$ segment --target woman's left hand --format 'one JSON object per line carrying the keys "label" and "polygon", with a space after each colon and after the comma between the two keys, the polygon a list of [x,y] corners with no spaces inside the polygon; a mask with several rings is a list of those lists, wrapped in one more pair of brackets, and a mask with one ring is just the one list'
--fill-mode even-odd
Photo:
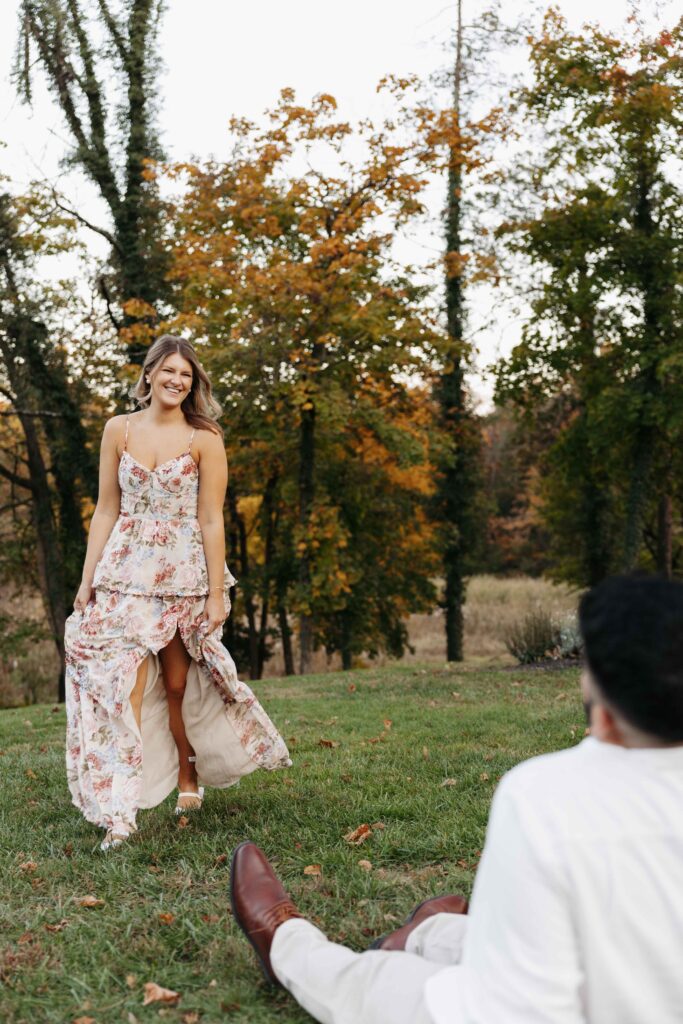
{"label": "woman's left hand", "polygon": [[202,620],[208,623],[206,632],[210,633],[223,624],[227,617],[223,595],[217,591],[207,597],[202,613]]}

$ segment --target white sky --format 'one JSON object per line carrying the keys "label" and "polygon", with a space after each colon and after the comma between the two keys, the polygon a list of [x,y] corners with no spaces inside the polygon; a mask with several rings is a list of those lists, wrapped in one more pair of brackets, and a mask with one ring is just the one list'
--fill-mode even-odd
{"label": "white sky", "polygon": [[[227,121],[232,114],[258,119],[284,86],[292,86],[305,104],[318,92],[331,92],[339,102],[340,113],[351,120],[378,112],[375,85],[385,73],[415,73],[425,77],[447,62],[445,50],[454,21],[455,3],[444,0],[344,0],[344,4],[305,0],[261,0],[247,4],[233,0],[169,0],[159,43],[167,67],[162,79],[161,127],[166,153],[173,159],[227,155]],[[23,188],[31,178],[62,178],[61,185],[78,209],[104,217],[92,188],[77,174],[66,175],[58,168],[67,137],[58,111],[44,90],[37,89],[33,111],[19,103],[9,80],[17,31],[17,0],[2,0],[0,7],[0,139],[7,147],[0,151],[0,172],[9,176],[15,189]],[[606,29],[618,26],[630,12],[630,0],[555,0],[573,27],[596,17]],[[480,341],[482,366],[512,347],[517,337],[517,325],[506,322],[504,314]],[[673,23],[674,3],[644,0],[648,23]],[[465,20],[471,21],[489,5],[485,0],[465,0]],[[507,0],[504,6],[508,18],[515,11],[530,13],[537,5],[520,0]],[[440,239],[432,236],[414,239],[417,247],[440,247]],[[490,386],[479,381],[477,388],[484,395],[490,393]],[[93,238],[94,252],[104,251]]]}

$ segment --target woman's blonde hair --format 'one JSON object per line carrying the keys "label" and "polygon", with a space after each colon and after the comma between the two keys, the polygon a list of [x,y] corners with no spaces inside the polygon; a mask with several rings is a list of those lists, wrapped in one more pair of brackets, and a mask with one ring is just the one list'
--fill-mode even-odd
{"label": "woman's blonde hair", "polygon": [[143,409],[151,402],[151,384],[147,384],[146,377],[154,372],[168,355],[177,353],[190,363],[193,371],[191,389],[181,406],[186,419],[190,425],[223,435],[223,428],[216,422],[222,411],[221,407],[212,395],[212,387],[208,376],[199,361],[195,349],[189,341],[177,336],[166,334],[155,340],[147,352],[138,381],[132,390],[131,395]]}

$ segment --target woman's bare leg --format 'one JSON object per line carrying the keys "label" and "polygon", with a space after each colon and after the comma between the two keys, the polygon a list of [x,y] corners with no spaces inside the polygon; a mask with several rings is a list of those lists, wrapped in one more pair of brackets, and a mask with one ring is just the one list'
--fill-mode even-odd
{"label": "woman's bare leg", "polygon": [[[188,760],[194,756],[194,751],[188,740],[182,715],[182,705],[186,686],[187,674],[191,659],[183,643],[178,630],[169,644],[159,652],[165,689],[169,708],[169,726],[177,747],[179,759],[178,787],[181,791],[198,792],[197,774],[194,763]],[[190,808],[199,802],[192,798],[180,798],[178,802],[180,806]]]}

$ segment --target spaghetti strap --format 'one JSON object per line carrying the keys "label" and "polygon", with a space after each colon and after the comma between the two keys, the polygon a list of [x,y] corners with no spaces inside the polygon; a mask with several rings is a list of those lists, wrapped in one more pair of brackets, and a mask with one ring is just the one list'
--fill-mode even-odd
{"label": "spaghetti strap", "polygon": [[197,428],[193,428],[190,437],[188,445],[187,451],[190,452],[192,445],[192,443],[196,429]]}
{"label": "spaghetti strap", "polygon": [[129,416],[126,416],[126,429],[125,434],[123,451],[127,451],[127,444],[129,424]]}

